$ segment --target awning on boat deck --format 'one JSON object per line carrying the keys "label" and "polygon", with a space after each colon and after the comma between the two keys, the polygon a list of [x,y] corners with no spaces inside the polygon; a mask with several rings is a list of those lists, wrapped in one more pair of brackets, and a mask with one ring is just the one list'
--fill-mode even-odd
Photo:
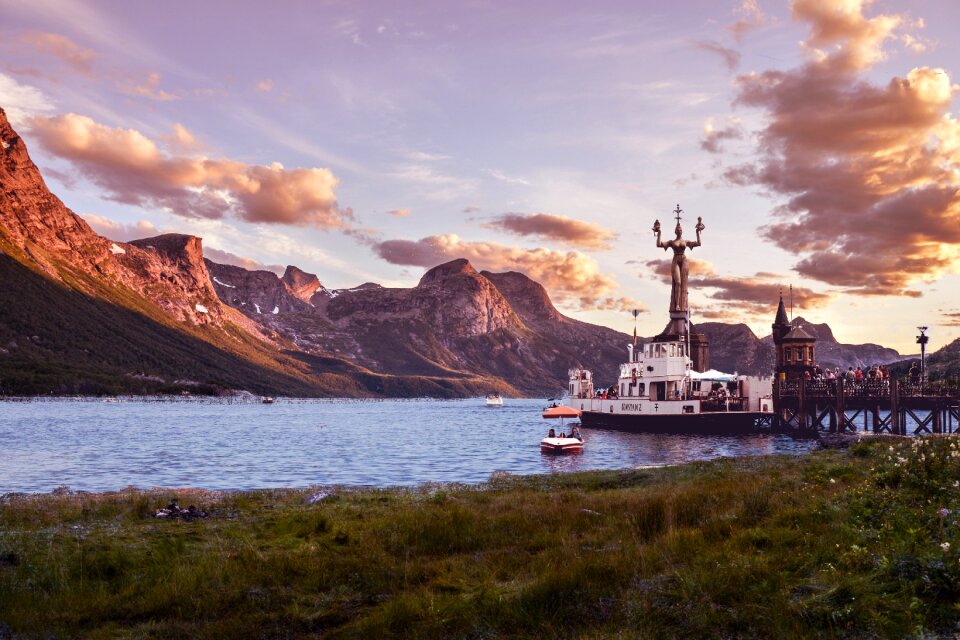
{"label": "awning on boat deck", "polygon": [[690,375],[693,380],[698,380],[729,382],[737,379],[737,375],[722,372],[715,369],[711,369],[704,372],[691,371]]}
{"label": "awning on boat deck", "polygon": [[580,416],[580,412],[577,410],[567,406],[558,406],[556,407],[552,407],[543,412],[543,418],[549,419],[558,418],[576,418]]}

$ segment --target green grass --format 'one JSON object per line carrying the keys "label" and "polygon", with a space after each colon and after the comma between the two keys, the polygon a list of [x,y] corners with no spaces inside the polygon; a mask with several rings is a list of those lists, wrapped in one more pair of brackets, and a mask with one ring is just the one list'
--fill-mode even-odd
{"label": "green grass", "polygon": [[[850,451],[823,451],[805,456],[730,459],[663,469],[529,477],[497,476],[483,487],[427,486],[412,490],[342,490],[318,504],[306,504],[310,491],[283,490],[234,493],[188,491],[6,496],[0,501],[0,628],[24,637],[144,638],[459,637],[780,637],[953,637],[960,615],[960,437],[858,443]],[[209,519],[192,522],[162,521],[148,516],[174,496],[211,511]]]}

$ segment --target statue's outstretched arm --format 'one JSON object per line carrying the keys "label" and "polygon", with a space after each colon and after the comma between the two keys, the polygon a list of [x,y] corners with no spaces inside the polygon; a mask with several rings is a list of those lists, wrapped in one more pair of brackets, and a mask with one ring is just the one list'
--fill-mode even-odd
{"label": "statue's outstretched arm", "polygon": [[695,228],[696,234],[696,241],[688,243],[688,248],[692,248],[696,247],[701,246],[701,231],[705,229],[705,225],[703,225],[702,221],[702,217],[698,217],[698,221]]}
{"label": "statue's outstretched arm", "polygon": [[665,249],[669,248],[661,242],[661,226],[659,220],[656,220],[653,227],[653,231],[656,236],[656,246]]}

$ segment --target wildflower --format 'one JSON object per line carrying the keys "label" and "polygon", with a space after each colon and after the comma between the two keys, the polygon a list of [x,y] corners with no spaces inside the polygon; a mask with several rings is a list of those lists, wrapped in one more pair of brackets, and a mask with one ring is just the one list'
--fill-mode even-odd
{"label": "wildflower", "polygon": [[829,481],[831,484],[835,484],[835,479],[831,478],[830,477]]}
{"label": "wildflower", "polygon": [[944,518],[950,514],[951,512],[949,509],[944,507],[945,508],[940,508],[937,512],[937,513],[940,518]]}
{"label": "wildflower", "polygon": [[950,548],[950,543],[948,542],[944,542],[940,544],[941,549],[945,552],[948,552]]}
{"label": "wildflower", "polygon": [[956,488],[960,487],[960,481],[955,480],[953,483],[953,487]]}

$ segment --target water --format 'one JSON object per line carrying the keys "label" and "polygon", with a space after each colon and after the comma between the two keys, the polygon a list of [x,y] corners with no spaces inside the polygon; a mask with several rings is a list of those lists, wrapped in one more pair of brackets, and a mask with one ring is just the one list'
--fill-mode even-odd
{"label": "water", "polygon": [[0,402],[0,492],[47,492],[64,484],[75,490],[106,491],[128,487],[192,487],[214,489],[244,489],[319,485],[402,486],[431,482],[484,483],[494,471],[527,474],[647,467],[727,456],[805,453],[815,444],[782,436],[669,436],[584,429],[585,451],[582,455],[561,457],[540,454],[539,441],[551,426],[559,428],[559,422],[541,419],[542,400],[506,400],[503,408],[485,408],[482,400],[294,401],[279,399],[275,403],[161,402],[125,399],[121,402],[81,401]]}

